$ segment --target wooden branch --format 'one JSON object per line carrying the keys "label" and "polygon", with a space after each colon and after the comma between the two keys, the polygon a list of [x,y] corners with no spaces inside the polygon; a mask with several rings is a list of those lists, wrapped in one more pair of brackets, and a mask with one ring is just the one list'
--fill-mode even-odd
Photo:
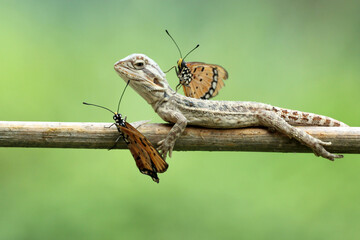
{"label": "wooden branch", "polygon": [[[119,135],[115,127],[107,128],[112,123],[81,123],[59,122],[22,122],[0,121],[0,147],[31,147],[54,148],[88,148],[107,149],[113,146],[115,140]],[[269,152],[311,152],[310,149],[302,145],[295,140],[290,139],[282,134],[275,132],[271,132],[266,129],[262,128],[224,129],[207,129],[203,128],[187,127],[184,133],[176,143],[175,150],[186,151],[246,151]],[[333,145],[326,147],[330,152],[337,153],[360,153],[360,127],[351,127],[347,128],[333,127],[300,127],[304,130],[315,137],[325,141],[331,141]],[[170,124],[145,124],[137,128],[156,146],[157,142],[163,139],[171,128]],[[127,148],[124,142],[120,141],[116,148],[123,149]]]}

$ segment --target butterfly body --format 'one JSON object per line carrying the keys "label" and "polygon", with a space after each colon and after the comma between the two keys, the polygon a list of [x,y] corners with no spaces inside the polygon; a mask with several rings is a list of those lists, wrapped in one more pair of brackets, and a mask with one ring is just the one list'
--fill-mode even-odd
{"label": "butterfly body", "polygon": [[185,95],[189,97],[204,99],[209,99],[217,95],[219,91],[224,85],[224,80],[228,79],[228,74],[226,70],[222,67],[218,65],[212,64],[208,64],[201,62],[185,62],[181,57],[177,63],[176,73],[179,79],[179,84],[177,88],[182,84]]}
{"label": "butterfly body", "polygon": [[188,86],[190,83],[193,77],[193,76],[189,67],[187,66],[185,61],[182,61],[184,60],[180,58],[178,61],[178,69],[176,72],[178,77],[180,81],[179,83],[184,86]]}
{"label": "butterfly body", "polygon": [[115,112],[113,118],[118,131],[120,135],[116,142],[118,141],[120,137],[124,140],[128,147],[131,153],[140,172],[147,175],[151,177],[153,181],[159,183],[159,179],[156,173],[162,173],[166,171],[168,167],[168,165],[161,156],[158,152],[147,139],[146,137],[130,124],[126,120],[122,118],[121,114]]}

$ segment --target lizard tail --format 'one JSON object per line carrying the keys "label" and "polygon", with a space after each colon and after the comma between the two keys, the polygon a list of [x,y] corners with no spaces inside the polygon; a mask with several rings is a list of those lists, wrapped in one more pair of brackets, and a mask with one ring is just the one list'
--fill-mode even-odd
{"label": "lizard tail", "polygon": [[317,126],[338,127],[349,127],[348,125],[344,123],[329,117],[316,114],[287,109],[285,109],[279,108],[274,106],[272,110],[280,116],[287,122],[292,125],[309,126]]}

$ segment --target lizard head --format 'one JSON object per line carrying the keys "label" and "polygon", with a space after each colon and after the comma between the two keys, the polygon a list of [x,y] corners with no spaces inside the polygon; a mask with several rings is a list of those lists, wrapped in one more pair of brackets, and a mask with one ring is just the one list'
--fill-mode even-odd
{"label": "lizard head", "polygon": [[129,85],[137,91],[145,90],[148,91],[164,91],[169,86],[165,77],[165,75],[160,68],[157,63],[150,58],[143,54],[132,54],[115,63],[114,68],[124,81],[126,82],[130,81]]}

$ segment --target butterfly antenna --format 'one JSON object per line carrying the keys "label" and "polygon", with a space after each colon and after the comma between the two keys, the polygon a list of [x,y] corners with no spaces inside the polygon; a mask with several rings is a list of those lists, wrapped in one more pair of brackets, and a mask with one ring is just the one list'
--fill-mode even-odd
{"label": "butterfly antenna", "polygon": [[181,59],[182,58],[182,54],[180,49],[176,42],[173,38],[169,33],[168,30],[165,30],[168,35],[172,40],[176,46],[180,54]]}
{"label": "butterfly antenna", "polygon": [[118,103],[117,112],[119,112],[120,104],[123,96],[127,87],[128,87],[130,81],[129,79],[123,91]]}
{"label": "butterfly antenna", "polygon": [[114,114],[115,114],[113,111],[108,108],[98,105],[89,103],[83,102],[83,104],[97,107],[105,109],[109,111]]}
{"label": "butterfly antenna", "polygon": [[200,46],[199,44],[194,48],[188,53],[187,53],[183,59],[183,60],[192,52]]}

